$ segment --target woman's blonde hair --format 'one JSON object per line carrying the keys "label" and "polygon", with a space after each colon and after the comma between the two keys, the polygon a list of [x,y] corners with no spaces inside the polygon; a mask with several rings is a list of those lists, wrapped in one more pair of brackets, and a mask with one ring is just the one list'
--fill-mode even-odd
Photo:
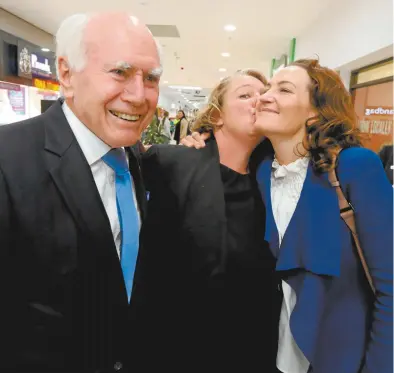
{"label": "woman's blonde hair", "polygon": [[224,97],[230,84],[234,77],[239,76],[250,76],[255,78],[262,82],[265,86],[267,83],[267,81],[263,74],[256,70],[250,69],[245,69],[243,70],[239,70],[234,74],[223,79],[215,86],[210,95],[207,106],[198,113],[193,125],[193,131],[202,132],[211,132],[217,130],[217,121],[222,110],[224,102]]}

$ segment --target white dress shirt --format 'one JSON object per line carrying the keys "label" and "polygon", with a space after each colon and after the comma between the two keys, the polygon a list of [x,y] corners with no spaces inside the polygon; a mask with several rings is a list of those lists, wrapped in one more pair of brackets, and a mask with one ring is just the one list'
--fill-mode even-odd
{"label": "white dress shirt", "polygon": [[[99,193],[110,223],[113,236],[119,258],[120,258],[121,237],[120,226],[117,208],[116,197],[115,173],[113,169],[106,164],[101,158],[110,151],[111,147],[105,143],[92,132],[78,119],[64,101],[62,108],[65,116],[87,161],[90,167],[97,189]],[[133,191],[134,201],[137,207],[139,220],[141,226],[140,213],[135,193],[135,189],[133,186]]]}
{"label": "white dress shirt", "polygon": [[[290,164],[281,166],[275,158],[272,165],[273,169],[271,176],[271,200],[273,213],[279,236],[279,243],[280,245],[298,203],[306,176],[309,162],[309,157],[301,158]],[[282,281],[283,295],[284,296],[281,310],[279,328],[279,341],[277,359],[277,366],[280,371],[284,373],[307,373],[310,364],[296,343],[291,332],[290,325],[290,316],[296,304],[296,292],[284,281]]]}

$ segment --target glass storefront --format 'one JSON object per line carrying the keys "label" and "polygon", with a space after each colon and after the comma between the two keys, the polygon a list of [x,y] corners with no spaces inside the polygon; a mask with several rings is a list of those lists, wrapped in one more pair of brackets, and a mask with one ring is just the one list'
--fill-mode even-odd
{"label": "glass storefront", "polygon": [[44,110],[45,104],[49,101],[53,101],[57,100],[59,96],[59,92],[55,90],[44,89],[40,89],[36,87],[32,87],[4,82],[0,82],[0,125],[8,124],[27,119],[41,114]]}
{"label": "glass storefront", "polygon": [[383,145],[391,145],[393,142],[393,121],[394,117],[393,104],[393,59],[365,68],[353,73],[351,89],[355,107],[359,122],[359,128],[366,136],[364,144],[366,147],[376,152],[380,150]]}
{"label": "glass storefront", "polygon": [[12,35],[0,30],[0,73],[0,125],[12,123],[39,115],[47,109],[53,101],[59,97],[59,84],[56,79],[55,54],[16,36]]}

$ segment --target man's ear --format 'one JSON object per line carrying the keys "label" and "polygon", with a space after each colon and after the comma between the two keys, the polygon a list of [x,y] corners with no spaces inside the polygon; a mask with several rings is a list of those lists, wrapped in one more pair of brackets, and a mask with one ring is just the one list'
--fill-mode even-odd
{"label": "man's ear", "polygon": [[73,97],[72,76],[72,71],[69,65],[68,60],[64,57],[60,56],[57,60],[58,70],[58,79],[62,88],[62,92],[65,98],[71,98]]}

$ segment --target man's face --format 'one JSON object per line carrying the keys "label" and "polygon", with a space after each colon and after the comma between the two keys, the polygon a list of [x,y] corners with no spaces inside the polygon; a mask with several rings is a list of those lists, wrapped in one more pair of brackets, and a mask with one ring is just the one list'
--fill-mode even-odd
{"label": "man's face", "polygon": [[[102,140],[111,147],[131,146],[139,140],[142,133],[151,121],[156,108],[159,93],[160,63],[155,42],[150,34],[144,29],[133,26],[128,19],[121,22],[113,22],[109,25],[105,24],[88,26],[85,36],[87,50],[85,68],[80,72],[70,71],[68,79],[69,85],[65,90],[66,102],[81,121]],[[62,62],[59,58],[60,71]]]}

